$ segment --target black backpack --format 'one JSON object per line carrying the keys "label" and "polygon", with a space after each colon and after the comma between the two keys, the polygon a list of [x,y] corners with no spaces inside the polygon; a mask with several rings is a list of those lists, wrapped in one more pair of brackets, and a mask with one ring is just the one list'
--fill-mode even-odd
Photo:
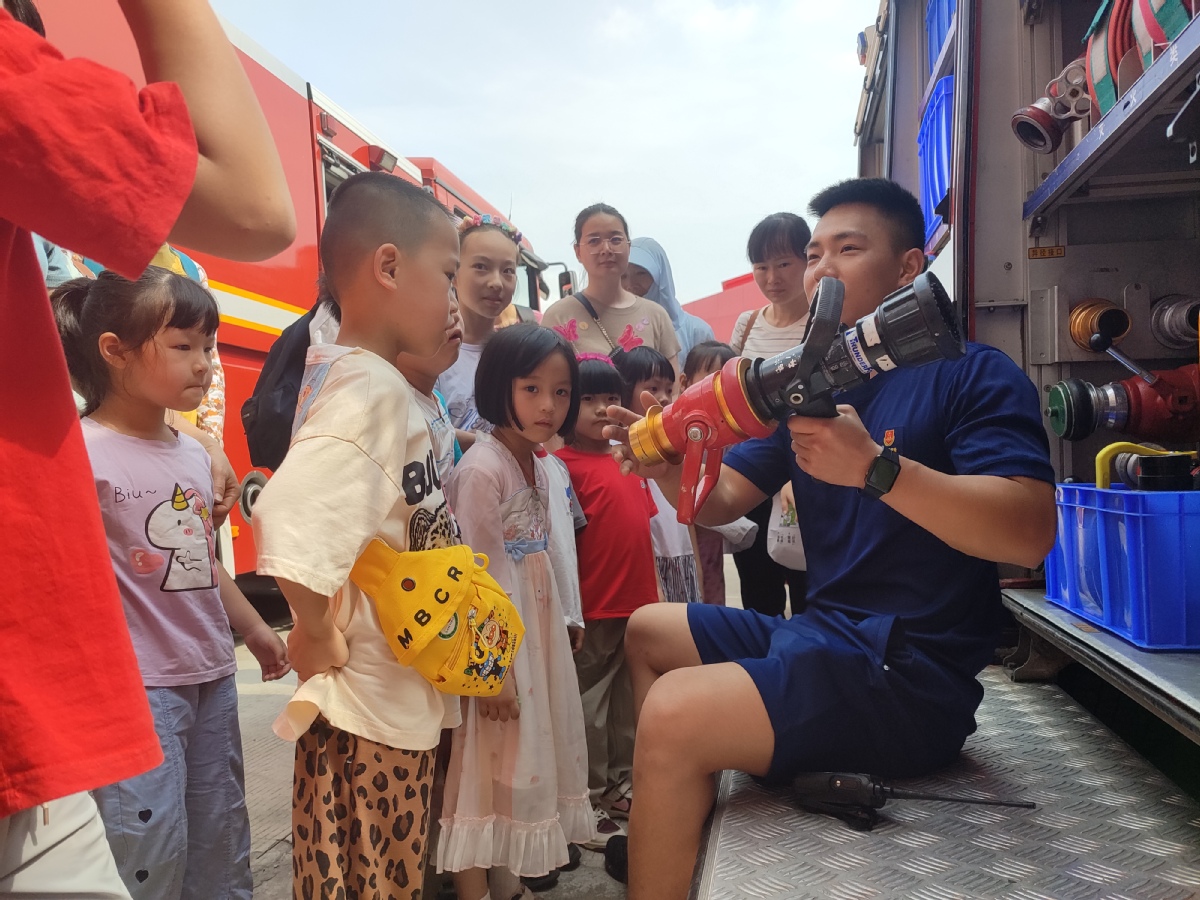
{"label": "black backpack", "polygon": [[305,361],[310,342],[309,326],[321,304],[317,303],[297,321],[285,328],[273,344],[264,362],[252,395],[241,407],[241,416],[252,466],[275,470],[280,465],[289,447],[299,391],[305,368]]}

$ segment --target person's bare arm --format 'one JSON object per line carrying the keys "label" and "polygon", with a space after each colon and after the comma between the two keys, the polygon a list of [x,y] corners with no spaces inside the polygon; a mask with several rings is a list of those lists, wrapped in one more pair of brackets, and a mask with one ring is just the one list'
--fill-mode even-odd
{"label": "person's bare arm", "polygon": [[349,653],[344,634],[336,627],[329,598],[316,593],[304,586],[281,578],[275,579],[293,612],[294,626],[289,635],[287,646],[292,667],[303,680],[332,669],[345,665]]}
{"label": "person's bare arm", "polygon": [[[622,474],[629,475],[634,474],[654,479],[670,503],[678,510],[681,466],[668,464],[649,466],[638,462],[629,445],[628,428],[643,417],[621,407],[611,405],[608,409],[608,418],[616,424],[605,426],[604,434],[608,439],[621,442],[612,448],[613,456],[620,465]],[[767,496],[748,479],[732,468],[722,465],[718,481],[704,505],[697,513],[696,524],[710,526],[727,524],[743,516],[766,500]],[[657,401],[647,392],[642,395],[643,404],[648,407]]]}
{"label": "person's bare arm", "polygon": [[214,505],[213,514],[215,523],[218,528],[222,525],[240,496],[240,485],[236,474],[220,443],[210,435],[194,425],[181,414],[168,409],[165,420],[169,426],[196,439],[209,454],[214,487]]}
{"label": "person's bare arm", "polygon": [[295,214],[275,143],[242,65],[207,0],[118,0],[137,44],[148,83],[167,81],[178,83],[187,103],[199,149],[197,170],[191,193],[169,238],[172,242],[230,259],[259,260],[278,254],[290,245],[296,234]]}
{"label": "person's bare arm", "polygon": [[223,566],[218,566],[220,597],[231,626],[243,639],[245,645],[260,664],[263,682],[276,680],[287,674],[291,669],[286,647],[282,640],[265,621],[241,591]]}
{"label": "person's bare arm", "polygon": [[[990,561],[1011,563],[1032,568],[1040,564],[1054,544],[1057,520],[1053,485],[1030,478],[947,474],[902,457],[901,469],[892,489],[879,500],[960,552]],[[841,405],[835,419],[794,417],[788,422],[799,467],[814,478],[827,483],[862,488],[868,468],[882,450],[871,438],[852,407]]]}

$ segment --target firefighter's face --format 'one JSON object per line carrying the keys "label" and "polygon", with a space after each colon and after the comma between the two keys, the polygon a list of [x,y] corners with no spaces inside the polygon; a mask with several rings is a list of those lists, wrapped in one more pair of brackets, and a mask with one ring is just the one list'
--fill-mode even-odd
{"label": "firefighter's face", "polygon": [[885,297],[898,289],[911,283],[924,269],[924,256],[922,250],[912,249],[902,252],[897,249],[889,223],[877,209],[866,204],[850,203],[832,208],[818,221],[808,248],[804,284],[807,297],[812,298],[822,277],[834,277],[845,284],[845,297],[841,321],[848,325],[874,311]]}

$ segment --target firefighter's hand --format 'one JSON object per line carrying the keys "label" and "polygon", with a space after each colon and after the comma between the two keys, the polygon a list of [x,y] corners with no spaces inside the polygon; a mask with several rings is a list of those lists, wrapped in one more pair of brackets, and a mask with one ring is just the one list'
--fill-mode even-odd
{"label": "firefighter's hand", "polygon": [[816,418],[793,416],[788,420],[787,426],[792,436],[792,446],[798,466],[813,478],[828,484],[857,488],[864,486],[868,469],[882,449],[870,436],[853,407],[846,405],[837,405],[838,415],[834,418]]}
{"label": "firefighter's hand", "polygon": [[520,705],[516,686],[514,673],[510,670],[506,675],[502,688],[499,694],[493,697],[481,697],[477,699],[477,709],[480,716],[493,721],[505,722],[518,719],[520,715]]}
{"label": "firefighter's hand", "polygon": [[[612,423],[604,427],[603,433],[606,439],[620,442],[612,446],[611,450],[613,457],[619,464],[621,473],[625,475],[631,474],[650,479],[666,477],[673,467],[669,464],[650,465],[640,462],[633,453],[629,443],[629,427],[645,417],[616,405],[608,407],[607,414]],[[658,404],[655,398],[649,391],[644,391],[640,398],[644,409]]]}

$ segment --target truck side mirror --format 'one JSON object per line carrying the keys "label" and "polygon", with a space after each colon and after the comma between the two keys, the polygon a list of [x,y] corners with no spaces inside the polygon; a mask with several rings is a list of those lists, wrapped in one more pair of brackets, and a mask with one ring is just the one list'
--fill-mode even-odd
{"label": "truck side mirror", "polygon": [[575,292],[575,281],[574,274],[570,270],[566,270],[559,274],[558,279],[559,297],[565,297]]}

